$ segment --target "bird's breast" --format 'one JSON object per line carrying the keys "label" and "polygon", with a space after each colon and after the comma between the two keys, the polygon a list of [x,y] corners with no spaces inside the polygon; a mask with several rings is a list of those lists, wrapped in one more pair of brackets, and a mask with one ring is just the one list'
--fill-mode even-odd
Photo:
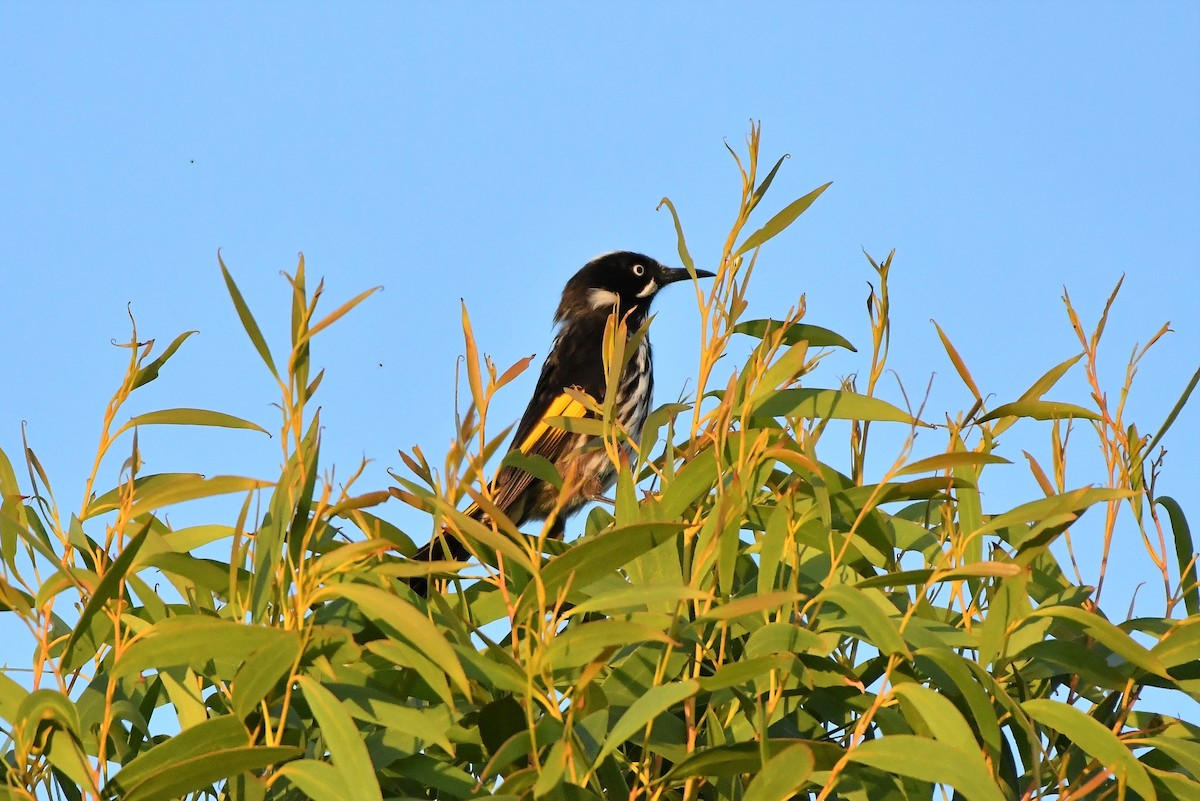
{"label": "bird's breast", "polygon": [[648,338],[643,338],[636,352],[627,365],[623,374],[615,406],[618,420],[634,441],[640,440],[643,425],[649,412],[653,390],[653,378],[652,349]]}

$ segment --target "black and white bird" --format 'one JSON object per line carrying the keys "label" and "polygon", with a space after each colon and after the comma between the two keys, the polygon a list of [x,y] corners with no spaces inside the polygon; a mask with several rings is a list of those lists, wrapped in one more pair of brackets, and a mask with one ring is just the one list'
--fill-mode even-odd
{"label": "black and white bird", "polygon": [[[546,458],[574,490],[551,521],[551,534],[560,537],[565,521],[588,502],[604,494],[616,481],[616,467],[603,448],[583,448],[590,436],[568,432],[545,421],[552,417],[593,417],[586,407],[564,390],[574,387],[599,400],[606,396],[606,379],[602,353],[606,326],[613,313],[626,322],[629,337],[644,324],[653,300],[665,286],[694,277],[686,269],[666,267],[645,255],[624,251],[607,253],[590,261],[567,282],[554,317],[558,329],[532,397],[514,435],[510,450]],[[559,501],[559,489],[512,464],[502,466],[491,485],[493,503],[517,525],[551,516]],[[653,387],[652,351],[648,336],[641,339],[622,372],[613,407],[616,419],[633,440],[638,440],[651,406]],[[469,550],[447,530],[415,555],[418,560],[466,559]],[[474,506],[466,512],[486,523],[486,513]],[[694,278],[713,277],[711,272],[695,269]],[[413,588],[423,593],[424,581],[413,581]]]}

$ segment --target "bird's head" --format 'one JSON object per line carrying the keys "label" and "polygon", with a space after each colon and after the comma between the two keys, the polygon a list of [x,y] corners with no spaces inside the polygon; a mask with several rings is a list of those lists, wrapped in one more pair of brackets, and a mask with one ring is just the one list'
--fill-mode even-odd
{"label": "bird's head", "polygon": [[[686,269],[666,267],[648,256],[626,251],[616,251],[599,256],[589,262],[568,281],[555,317],[557,323],[572,316],[597,312],[607,315],[616,307],[622,314],[629,313],[639,318],[644,316],[655,296],[665,286],[691,277]],[[702,270],[695,270],[696,277],[713,277],[713,273]]]}

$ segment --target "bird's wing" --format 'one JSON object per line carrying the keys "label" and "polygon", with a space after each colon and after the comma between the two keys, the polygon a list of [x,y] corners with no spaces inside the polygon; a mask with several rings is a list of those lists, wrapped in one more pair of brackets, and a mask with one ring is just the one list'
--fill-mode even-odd
{"label": "bird's wing", "polygon": [[[562,428],[546,423],[547,419],[555,417],[582,418],[589,414],[585,406],[564,391],[555,396],[542,398],[542,402],[532,404],[521,424],[510,451],[518,451],[525,455],[540,456],[553,463],[557,462],[572,445],[574,437]],[[498,473],[492,487],[494,501],[499,508],[506,511],[519,499],[535,479],[530,473],[514,465],[505,465]]]}
{"label": "bird's wing", "polygon": [[[509,450],[545,458],[552,463],[558,462],[568,450],[577,445],[577,436],[545,422],[550,417],[569,417],[582,418],[590,416],[585,406],[565,392],[565,388],[576,387],[595,397],[603,397],[605,381],[600,350],[603,340],[603,321],[587,320],[569,328],[561,329],[543,365],[534,392],[515,433]],[[501,468],[492,484],[493,501],[520,525],[529,511],[521,508],[521,499],[537,479],[525,470],[511,464]],[[472,508],[468,513],[476,513],[478,509]]]}
{"label": "bird's wing", "polygon": [[[543,364],[534,392],[514,435],[510,451],[543,457],[553,463],[558,461],[573,444],[574,437],[570,433],[546,423],[547,417],[585,417],[588,413],[585,407],[564,391],[568,387],[576,386],[594,395],[603,389],[602,371],[592,366],[601,364],[598,355],[590,352],[593,347],[591,331],[562,331]],[[537,479],[525,470],[511,464],[501,468],[492,484],[493,499],[498,507],[522,524],[525,511],[519,508],[522,497]]]}

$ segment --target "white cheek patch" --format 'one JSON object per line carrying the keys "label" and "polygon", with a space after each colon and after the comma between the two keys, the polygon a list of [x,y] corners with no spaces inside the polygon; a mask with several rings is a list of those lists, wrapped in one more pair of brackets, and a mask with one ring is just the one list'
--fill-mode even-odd
{"label": "white cheek patch", "polygon": [[593,309],[616,306],[620,298],[617,294],[609,290],[593,288],[589,293],[589,302]]}
{"label": "white cheek patch", "polygon": [[657,282],[652,278],[645,288],[637,294],[637,297],[643,298],[653,294],[659,289]]}

